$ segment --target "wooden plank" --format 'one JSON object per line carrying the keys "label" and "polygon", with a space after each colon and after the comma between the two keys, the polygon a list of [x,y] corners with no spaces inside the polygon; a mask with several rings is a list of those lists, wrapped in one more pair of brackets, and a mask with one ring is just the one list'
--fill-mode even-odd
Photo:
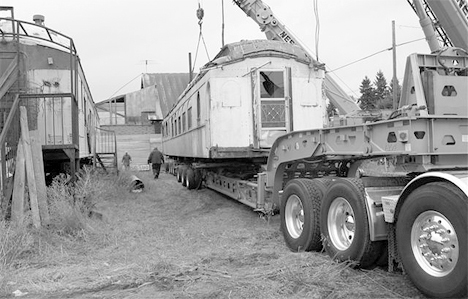
{"label": "wooden plank", "polygon": [[17,72],[18,60],[16,55],[15,57],[10,63],[0,78],[0,98],[2,98],[7,92],[14,83],[17,82],[18,76]]}
{"label": "wooden plank", "polygon": [[47,191],[46,187],[44,165],[42,149],[42,144],[41,146],[39,131],[35,130],[29,132],[31,141],[32,152],[36,182],[37,191],[38,199],[39,212],[41,220],[42,225],[46,225],[50,224],[50,220],[49,211],[47,203]]}
{"label": "wooden plank", "polygon": [[21,140],[19,141],[17,152],[16,163],[16,167],[14,175],[14,186],[12,199],[11,216],[11,220],[13,223],[20,224],[23,222],[24,217],[25,183],[25,161],[23,145]]}
{"label": "wooden plank", "polygon": [[20,110],[21,118],[20,116],[21,131],[22,141],[24,149],[25,156],[26,174],[29,194],[30,204],[32,216],[33,225],[38,229],[41,225],[39,211],[37,190],[36,181],[34,170],[33,158],[32,154],[31,143],[29,132],[26,107],[22,106],[21,105]]}
{"label": "wooden plank", "polygon": [[7,136],[8,130],[15,119],[17,117],[16,114],[17,108],[18,110],[20,100],[19,95],[16,95],[11,109],[9,113],[6,121],[3,126],[3,129],[1,130],[0,139],[0,144],[4,144]]}

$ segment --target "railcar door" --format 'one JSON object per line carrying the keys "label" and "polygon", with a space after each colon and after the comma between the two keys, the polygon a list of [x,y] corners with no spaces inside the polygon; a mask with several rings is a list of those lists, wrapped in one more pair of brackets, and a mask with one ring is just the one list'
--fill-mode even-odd
{"label": "railcar door", "polygon": [[292,110],[290,110],[291,104],[290,77],[290,68],[273,70],[261,69],[257,71],[257,78],[258,88],[254,88],[254,96],[258,97],[258,100],[253,102],[259,105],[257,108],[259,110],[256,122],[256,126],[259,148],[267,148],[271,147],[276,138],[292,130]]}

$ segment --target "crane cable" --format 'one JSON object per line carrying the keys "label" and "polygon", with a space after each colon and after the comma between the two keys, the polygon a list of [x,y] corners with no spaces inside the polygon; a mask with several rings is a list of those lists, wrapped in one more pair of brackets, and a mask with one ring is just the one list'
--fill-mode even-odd
{"label": "crane cable", "polygon": [[319,60],[319,54],[318,56],[319,50],[319,44],[320,26],[319,16],[318,7],[318,0],[314,0],[313,2],[315,19],[316,20],[315,37],[315,45],[316,59],[317,63]]}
{"label": "crane cable", "polygon": [[203,19],[204,15],[204,11],[200,4],[200,0],[198,3],[198,8],[196,12],[197,17],[199,21],[198,22],[200,30],[199,33],[199,38],[198,40],[196,52],[192,69],[192,73],[194,70],[198,54],[199,49],[200,41],[204,41],[203,42],[205,49],[206,54],[209,61],[211,61],[210,60],[206,44],[203,36],[202,29]]}

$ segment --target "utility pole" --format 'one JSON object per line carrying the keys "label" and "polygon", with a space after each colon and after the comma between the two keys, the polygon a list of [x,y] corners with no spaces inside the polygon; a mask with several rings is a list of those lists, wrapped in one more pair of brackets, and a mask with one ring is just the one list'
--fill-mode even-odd
{"label": "utility pole", "polygon": [[395,22],[393,19],[392,24],[392,37],[393,67],[393,77],[392,81],[393,95],[393,110],[396,110],[398,105],[398,97],[397,99],[398,93],[397,70],[396,63],[396,41],[395,26]]}
{"label": "utility pole", "polygon": [[224,47],[224,25],[225,27],[224,20],[224,0],[222,0],[222,47]]}

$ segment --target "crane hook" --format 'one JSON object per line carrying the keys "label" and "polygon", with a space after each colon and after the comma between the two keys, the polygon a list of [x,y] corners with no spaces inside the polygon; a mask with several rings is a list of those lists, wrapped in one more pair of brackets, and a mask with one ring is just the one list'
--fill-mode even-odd
{"label": "crane hook", "polygon": [[199,20],[198,24],[201,25],[203,21],[204,13],[203,7],[202,9],[199,2],[199,7],[196,12],[197,17]]}

